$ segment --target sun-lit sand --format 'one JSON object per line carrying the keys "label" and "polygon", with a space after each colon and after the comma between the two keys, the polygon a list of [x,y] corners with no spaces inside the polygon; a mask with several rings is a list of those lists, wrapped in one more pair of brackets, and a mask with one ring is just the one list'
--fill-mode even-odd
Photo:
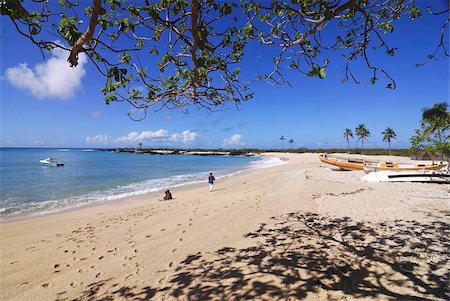
{"label": "sun-lit sand", "polygon": [[159,202],[163,192],[31,219],[7,222],[0,225],[1,260],[0,271],[0,300],[266,300],[350,300],[355,299],[388,300],[445,300],[449,298],[448,284],[449,260],[449,185],[418,183],[369,183],[361,181],[362,172],[348,172],[332,170],[319,161],[316,154],[265,154],[289,159],[287,164],[238,174],[217,181],[214,191],[210,193],[206,183],[182,188],[170,188],[175,200]]}

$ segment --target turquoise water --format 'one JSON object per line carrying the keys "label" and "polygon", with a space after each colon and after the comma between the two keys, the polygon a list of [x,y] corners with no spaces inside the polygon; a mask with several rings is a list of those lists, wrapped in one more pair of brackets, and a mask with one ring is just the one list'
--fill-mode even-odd
{"label": "turquoise water", "polygon": [[[162,155],[137,154],[106,152],[84,149],[0,149],[0,217],[49,212],[89,203],[113,200],[198,182],[206,182],[208,174],[212,171],[218,178],[244,169],[273,164],[274,160],[262,160],[256,157],[218,156]],[[59,161],[66,163],[63,167],[52,167],[43,165],[38,161],[48,157],[55,157]]]}

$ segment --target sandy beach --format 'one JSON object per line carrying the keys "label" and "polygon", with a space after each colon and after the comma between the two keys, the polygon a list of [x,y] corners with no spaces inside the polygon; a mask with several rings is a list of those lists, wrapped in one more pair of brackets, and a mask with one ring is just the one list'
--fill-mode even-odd
{"label": "sandy beach", "polygon": [[448,185],[420,183],[371,183],[360,181],[363,172],[349,172],[333,170],[319,161],[316,154],[264,154],[286,158],[287,164],[242,173],[218,180],[212,193],[206,184],[171,189],[174,200],[162,202],[163,193],[141,196],[128,199],[30,219],[0,223],[1,264],[0,271],[0,300],[305,300],[448,300],[450,199]]}

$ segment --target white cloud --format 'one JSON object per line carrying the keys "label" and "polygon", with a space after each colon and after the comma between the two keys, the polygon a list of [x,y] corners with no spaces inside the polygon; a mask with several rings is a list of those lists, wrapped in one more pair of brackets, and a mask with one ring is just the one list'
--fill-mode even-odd
{"label": "white cloud", "polygon": [[65,100],[72,98],[81,84],[81,79],[85,74],[84,64],[88,61],[86,57],[82,52],[79,56],[79,65],[75,68],[71,68],[67,60],[69,53],[65,50],[56,48],[51,51],[52,57],[45,62],[35,65],[33,69],[29,68],[27,63],[21,63],[15,67],[8,68],[5,73],[8,80],[14,87],[28,92],[40,99],[49,98],[53,98]]}
{"label": "white cloud", "polygon": [[33,141],[33,144],[44,144],[45,142],[41,140],[37,140]]}
{"label": "white cloud", "polygon": [[100,135],[102,134],[91,137],[87,136],[85,141],[90,144],[106,144],[110,142],[112,142],[112,138],[106,135]]}
{"label": "white cloud", "polygon": [[198,134],[189,130],[186,130],[180,133],[176,133],[170,134],[166,129],[160,129],[156,131],[144,131],[140,133],[134,131],[129,133],[125,136],[115,138],[105,135],[99,135],[92,137],[87,137],[86,140],[87,143],[96,144],[117,143],[121,144],[132,145],[143,142],[149,143],[154,142],[164,142],[170,144],[181,142],[185,144],[189,144],[195,142],[197,138]]}
{"label": "white cloud", "polygon": [[129,143],[140,142],[150,140],[166,140],[170,138],[169,134],[168,134],[167,130],[161,129],[157,131],[144,131],[140,134],[136,132],[130,132],[127,136],[123,136],[116,139],[117,142],[122,142]]}
{"label": "white cloud", "polygon": [[103,113],[102,111],[98,110],[99,111],[95,111],[90,113],[90,117],[96,119],[100,117]]}
{"label": "white cloud", "polygon": [[235,134],[230,137],[223,140],[223,146],[230,146],[234,145],[235,146],[243,145],[246,144],[242,141],[243,137],[243,136],[239,134]]}
{"label": "white cloud", "polygon": [[192,132],[188,130],[182,132],[183,139],[183,143],[187,144],[195,142],[195,141],[197,138],[197,134],[196,132]]}

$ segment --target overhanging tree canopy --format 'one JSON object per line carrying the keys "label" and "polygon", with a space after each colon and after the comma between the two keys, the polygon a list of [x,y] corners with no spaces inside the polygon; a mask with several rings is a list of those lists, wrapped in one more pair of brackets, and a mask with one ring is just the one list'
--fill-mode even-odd
{"label": "overhanging tree canopy", "polygon": [[[35,0],[24,2],[20,0],[1,0],[1,14],[9,17],[18,32],[44,51],[60,48],[70,51],[68,62],[71,66],[77,67],[79,53],[85,53],[105,78],[106,84],[102,90],[107,104],[113,101],[127,101],[136,108],[159,110],[163,108],[186,110],[192,106],[215,110],[250,99],[254,96],[248,86],[253,79],[241,79],[240,65],[250,47],[269,47],[274,55],[270,69],[254,77],[273,83],[286,83],[285,72],[287,68],[297,70],[309,76],[325,78],[329,51],[342,51],[345,68],[344,81],[351,80],[358,82],[351,70],[352,62],[361,58],[371,71],[371,84],[375,83],[380,75],[385,77],[388,88],[395,89],[395,80],[382,68],[371,63],[369,52],[372,48],[381,48],[388,56],[394,56],[396,49],[387,45],[384,36],[394,31],[394,20],[401,18],[417,19],[422,13],[413,0],[310,0],[273,1],[164,0],[156,1],[94,0],[90,1],[62,0],[57,1]],[[448,24],[448,17],[442,27],[441,38],[433,54],[429,55],[428,60],[449,55],[444,39]],[[434,12],[432,8],[427,8],[429,14],[440,15],[449,13],[448,7],[442,11]]]}

